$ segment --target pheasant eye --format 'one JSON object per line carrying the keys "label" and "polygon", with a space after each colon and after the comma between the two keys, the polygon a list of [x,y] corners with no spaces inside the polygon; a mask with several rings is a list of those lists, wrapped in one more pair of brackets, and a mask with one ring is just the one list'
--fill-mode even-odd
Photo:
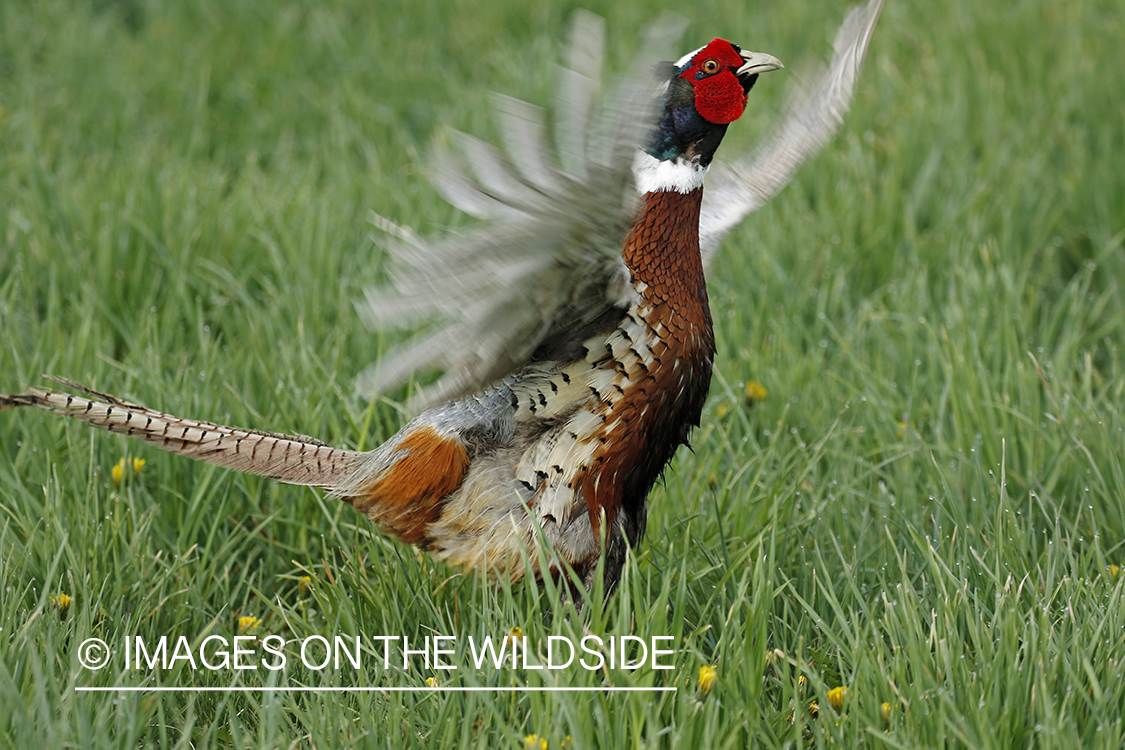
{"label": "pheasant eye", "polygon": [[709,74],[713,74],[719,70],[719,65],[717,61],[713,59],[708,59],[703,63],[702,68],[703,72]]}

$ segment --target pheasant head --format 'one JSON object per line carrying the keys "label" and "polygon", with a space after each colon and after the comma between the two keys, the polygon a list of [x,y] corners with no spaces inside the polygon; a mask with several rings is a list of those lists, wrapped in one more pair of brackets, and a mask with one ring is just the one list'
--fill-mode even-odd
{"label": "pheasant head", "polygon": [[718,38],[667,66],[664,71],[668,78],[661,86],[663,105],[650,142],[638,156],[634,168],[639,193],[673,189],[679,192],[688,192],[699,187],[729,124],[739,118],[746,108],[748,93],[762,73],[783,68],[781,62],[769,54],[746,51],[731,42]]}

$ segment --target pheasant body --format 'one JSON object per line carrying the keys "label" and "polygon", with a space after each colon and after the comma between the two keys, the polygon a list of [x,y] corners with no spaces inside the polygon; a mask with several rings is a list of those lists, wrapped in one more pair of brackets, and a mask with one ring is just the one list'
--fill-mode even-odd
{"label": "pheasant body", "polygon": [[[608,585],[614,583],[624,560],[625,544],[637,545],[645,530],[648,494],[665,466],[699,420],[710,381],[714,343],[698,245],[699,189],[685,195],[674,192],[651,193],[626,241],[626,263],[633,275],[635,299],[613,330],[587,338],[576,346],[583,356],[573,361],[537,361],[484,393],[437,407],[417,417],[370,458],[355,483],[333,489],[383,528],[457,565],[486,568],[515,579],[521,576],[537,533],[542,533],[555,553],[588,580],[601,553],[601,534],[605,523]],[[439,490],[411,497],[410,503],[391,503],[403,475],[413,476],[412,486],[446,488],[459,473],[461,482],[444,497]],[[530,567],[538,576],[556,571],[540,571],[533,556]],[[403,515],[387,513],[390,505],[403,508]]]}
{"label": "pheasant body", "polygon": [[[0,409],[37,405],[193,458],[291,483],[321,486],[367,515],[380,529],[455,565],[481,569],[509,579],[554,577],[571,567],[589,587],[602,556],[608,590],[617,582],[629,547],[639,543],[646,529],[648,495],[675,453],[698,425],[711,379],[715,342],[704,274],[707,255],[721,234],[783,186],[797,164],[820,145],[839,121],[882,1],[872,0],[844,23],[833,64],[810,94],[799,96],[786,122],[797,135],[774,144],[746,167],[729,168],[710,189],[721,197],[704,203],[703,179],[730,123],[740,117],[759,74],[782,67],[776,59],[717,39],[669,65],[654,102],[648,82],[627,85],[582,138],[575,126],[562,131],[575,172],[545,165],[535,112],[518,102],[497,100],[506,118],[500,124],[522,150],[512,153],[515,169],[479,142],[463,139],[476,179],[448,169],[438,183],[451,203],[494,223],[474,233],[428,244],[383,219],[378,222],[405,240],[389,249],[405,267],[394,288],[371,291],[361,313],[380,326],[403,326],[435,314],[449,321],[407,344],[364,378],[376,391],[392,388],[423,367],[441,367],[447,374],[422,394],[425,409],[382,445],[366,452],[336,449],[308,437],[239,429],[167,415],[62,379],[57,382],[82,395],[39,389],[0,398]],[[589,90],[588,65],[578,57],[563,90]],[[596,39],[601,29],[580,15],[576,37]],[[577,118],[591,109],[581,98],[569,110]],[[547,557],[528,553],[546,540]]]}

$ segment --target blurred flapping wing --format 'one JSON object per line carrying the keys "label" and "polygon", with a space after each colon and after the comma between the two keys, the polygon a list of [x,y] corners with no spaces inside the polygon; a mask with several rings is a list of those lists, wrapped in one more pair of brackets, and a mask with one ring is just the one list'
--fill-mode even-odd
{"label": "blurred flapping wing", "polygon": [[392,258],[392,285],[370,289],[357,307],[365,323],[374,330],[405,329],[433,323],[360,374],[359,391],[368,397],[398,387],[417,373],[438,369],[445,373],[411,401],[411,409],[419,409],[476,391],[526,364],[543,344],[558,336],[571,336],[594,323],[621,316],[633,293],[621,256],[622,242],[637,208],[631,168],[637,146],[645,140],[655,118],[655,53],[668,53],[681,25],[667,20],[650,30],[632,76],[601,93],[599,83],[604,31],[602,19],[581,11],[574,18],[567,69],[562,69],[556,106],[556,156],[548,144],[543,111],[526,103],[498,95],[493,100],[507,155],[466,134],[454,134],[459,153],[440,152],[434,162],[434,185],[451,204],[485,222],[463,232],[433,239],[421,238],[375,215],[371,221],[392,236],[386,247]]}

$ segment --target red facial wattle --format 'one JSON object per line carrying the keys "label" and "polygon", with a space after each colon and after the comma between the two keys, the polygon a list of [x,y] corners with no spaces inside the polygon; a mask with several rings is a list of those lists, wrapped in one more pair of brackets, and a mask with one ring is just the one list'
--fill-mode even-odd
{"label": "red facial wattle", "polygon": [[[734,73],[744,62],[742,57],[728,41],[715,39],[694,56],[690,65],[679,77],[689,81],[695,89],[695,107],[700,116],[713,124],[727,124],[739,118],[745,110],[747,99],[746,90]],[[709,74],[704,66],[711,61],[718,64],[718,71]]]}
{"label": "red facial wattle", "polygon": [[708,121],[717,124],[727,124],[739,118],[744,112],[747,102],[747,94],[734,73],[727,69],[695,83],[695,100],[696,109],[701,116]]}

